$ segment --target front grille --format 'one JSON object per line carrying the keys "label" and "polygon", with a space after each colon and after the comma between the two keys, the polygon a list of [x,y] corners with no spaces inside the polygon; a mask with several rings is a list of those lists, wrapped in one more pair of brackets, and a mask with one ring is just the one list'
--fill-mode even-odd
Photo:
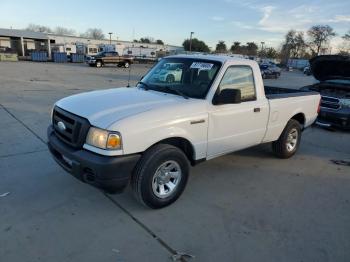
{"label": "front grille", "polygon": [[321,98],[321,107],[332,109],[336,110],[340,108],[339,99],[333,97],[323,96]]}
{"label": "front grille", "polygon": [[[86,136],[90,126],[90,124],[88,120],[68,112],[56,106],[53,112],[53,118],[52,120],[55,133],[59,138],[61,140],[67,144],[75,148],[81,148],[85,142]],[[63,125],[66,128],[62,128]]]}

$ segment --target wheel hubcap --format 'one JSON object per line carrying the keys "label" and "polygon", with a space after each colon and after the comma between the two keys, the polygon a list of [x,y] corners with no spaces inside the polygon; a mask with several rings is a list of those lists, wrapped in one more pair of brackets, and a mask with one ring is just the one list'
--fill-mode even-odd
{"label": "wheel hubcap", "polygon": [[181,179],[181,175],[182,175],[181,169],[178,163],[172,160],[169,160],[160,165],[157,169],[153,177],[152,182],[152,186],[153,192],[157,197],[161,198],[165,198],[171,195],[175,190],[179,184]]}
{"label": "wheel hubcap", "polygon": [[288,152],[291,152],[296,148],[298,139],[298,133],[297,129],[294,128],[288,133],[286,145]]}

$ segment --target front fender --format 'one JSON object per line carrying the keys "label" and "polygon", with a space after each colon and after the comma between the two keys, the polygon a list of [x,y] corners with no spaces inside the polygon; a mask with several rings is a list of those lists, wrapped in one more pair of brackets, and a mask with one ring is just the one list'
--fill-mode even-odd
{"label": "front fender", "polygon": [[[191,116],[168,121],[167,122],[157,121],[144,121],[134,119],[132,120],[123,121],[113,126],[113,130],[117,130],[122,134],[123,148],[123,154],[130,154],[143,152],[153,145],[164,139],[178,137],[186,139],[192,144],[194,151],[194,159],[197,160],[206,157],[207,147],[207,138],[208,118],[208,114],[203,114],[195,117]],[[195,123],[198,119],[205,120],[200,123]]]}

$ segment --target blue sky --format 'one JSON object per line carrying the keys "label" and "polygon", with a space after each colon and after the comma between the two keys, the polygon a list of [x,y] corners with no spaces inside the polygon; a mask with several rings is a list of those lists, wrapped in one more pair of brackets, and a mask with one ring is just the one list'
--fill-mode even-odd
{"label": "blue sky", "polygon": [[160,0],[88,1],[68,1],[64,0],[56,1],[49,1],[33,0],[29,1],[1,0],[0,5],[0,28],[24,28],[30,23],[45,25],[52,27],[61,26],[71,28],[79,32],[84,32],[87,28],[94,27],[101,28],[105,33],[113,32],[113,38],[117,37],[122,40],[131,40],[133,35],[137,38],[148,36],[163,40],[168,44],[181,45],[184,39],[189,37],[190,31],[194,31],[196,37],[207,42],[210,47],[214,47],[218,40],[224,40],[229,46],[234,41],[239,41],[243,43],[250,41],[260,42],[265,41],[268,46],[278,47],[284,35],[289,29],[304,30],[315,24],[330,24],[338,34],[334,41],[335,43],[340,41],[340,36],[350,29],[350,0],[336,0],[302,1],[298,0],[290,1],[218,0],[180,0],[174,1]]}

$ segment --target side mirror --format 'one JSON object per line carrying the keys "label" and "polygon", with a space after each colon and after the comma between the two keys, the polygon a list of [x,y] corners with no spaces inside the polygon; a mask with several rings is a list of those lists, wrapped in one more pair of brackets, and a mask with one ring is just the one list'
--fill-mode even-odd
{"label": "side mirror", "polygon": [[219,94],[215,95],[213,102],[215,105],[230,104],[237,104],[241,103],[241,90],[237,89],[223,89]]}

